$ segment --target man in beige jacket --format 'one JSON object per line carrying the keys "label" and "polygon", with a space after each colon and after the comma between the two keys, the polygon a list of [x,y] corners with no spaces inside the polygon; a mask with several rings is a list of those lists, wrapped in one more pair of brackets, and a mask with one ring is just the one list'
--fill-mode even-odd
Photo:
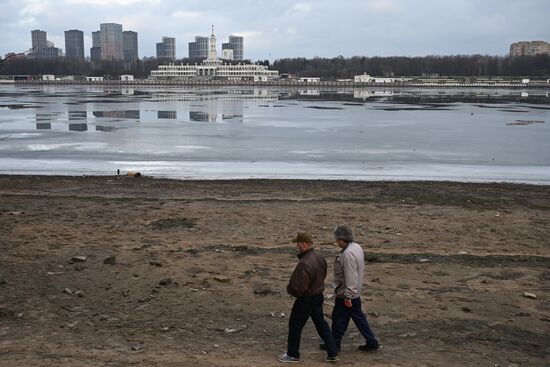
{"label": "man in beige jacket", "polygon": [[364,345],[358,346],[361,351],[374,351],[379,349],[380,345],[370,327],[366,316],[361,309],[361,293],[365,266],[364,261],[364,254],[361,246],[353,242],[353,234],[351,230],[348,226],[342,225],[335,228],[334,233],[336,243],[341,250],[335,259],[334,268],[335,294],[335,306],[332,313],[332,332],[338,349],[340,351],[341,341],[349,324],[350,318],[354,321],[355,325],[366,341]]}

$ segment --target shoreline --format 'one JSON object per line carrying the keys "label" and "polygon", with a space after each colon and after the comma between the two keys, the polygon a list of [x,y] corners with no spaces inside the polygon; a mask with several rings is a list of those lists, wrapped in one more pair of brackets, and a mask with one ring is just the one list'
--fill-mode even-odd
{"label": "shoreline", "polygon": [[261,177],[228,178],[220,177],[218,178],[180,177],[159,176],[142,174],[140,177],[131,177],[121,171],[121,175],[113,174],[52,174],[46,173],[42,174],[38,173],[29,174],[21,173],[12,173],[0,172],[0,179],[43,179],[54,180],[58,179],[93,180],[116,179],[150,180],[158,182],[162,181],[175,183],[179,182],[194,183],[251,183],[274,182],[283,184],[298,183],[316,183],[329,185],[332,184],[349,184],[382,185],[397,184],[456,185],[490,186],[531,187],[550,188],[550,183],[537,183],[505,181],[478,181],[456,180],[412,179],[369,179],[321,178],[291,178],[285,177],[281,178]]}
{"label": "shoreline", "polygon": [[[401,177],[387,178],[371,177],[359,178],[355,177],[349,178],[343,178],[332,176],[327,178],[311,177],[289,177],[280,175],[273,177],[253,177],[244,175],[236,177],[219,176],[205,177],[186,175],[179,176],[163,175],[151,175],[146,172],[134,170],[131,172],[139,172],[141,177],[134,179],[147,179],[180,182],[265,182],[273,181],[276,182],[321,182],[329,184],[333,182],[342,183],[389,184],[391,183],[414,184],[449,184],[482,185],[509,185],[543,187],[550,187],[550,182],[546,180],[534,179],[527,181],[519,179],[515,180],[504,180],[464,179],[463,180],[446,178],[436,179],[432,177],[425,179]],[[93,179],[116,178],[125,178],[127,174],[121,171],[120,175],[109,173],[100,174],[96,173],[90,174],[80,173],[82,174],[72,173],[63,174],[39,173],[35,172],[31,173],[19,172],[11,173],[4,171],[0,171],[0,177],[26,177],[31,178],[35,177],[50,178],[84,178]]]}
{"label": "shoreline", "polygon": [[126,87],[139,86],[184,86],[188,87],[197,86],[223,86],[246,87],[267,87],[314,88],[340,88],[363,89],[402,89],[430,90],[437,89],[462,90],[460,89],[471,90],[479,89],[486,90],[510,90],[531,89],[550,90],[550,83],[502,83],[498,84],[484,83],[451,83],[447,84],[433,83],[411,83],[403,82],[381,83],[364,83],[332,81],[312,82],[280,81],[236,81],[214,80],[201,80],[185,81],[181,80],[163,81],[144,79],[130,81],[111,80],[95,81],[68,81],[16,80],[11,83],[6,82],[1,84],[8,85],[55,85],[108,86],[122,86]]}

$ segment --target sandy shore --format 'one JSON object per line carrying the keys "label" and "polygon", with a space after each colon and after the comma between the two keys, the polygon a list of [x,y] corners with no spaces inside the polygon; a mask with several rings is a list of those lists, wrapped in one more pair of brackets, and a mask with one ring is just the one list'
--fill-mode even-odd
{"label": "sandy shore", "polygon": [[[355,229],[356,239],[366,251],[364,306],[384,348],[379,353],[362,353],[355,348],[363,341],[352,324],[344,341],[340,365],[368,366],[540,366],[550,364],[550,186],[491,184],[258,180],[246,181],[179,181],[145,178],[0,176],[0,366],[276,366],[276,356],[284,351],[291,300],[284,288],[297,258],[289,240],[298,229],[310,231],[331,265],[337,252],[330,233],[335,224],[347,223]],[[308,322],[302,338],[303,366],[320,365],[324,357],[312,324]],[[330,294],[332,275],[328,276],[326,294]],[[84,256],[86,261],[70,260],[75,256]],[[537,299],[527,298],[523,292],[535,294]]]}

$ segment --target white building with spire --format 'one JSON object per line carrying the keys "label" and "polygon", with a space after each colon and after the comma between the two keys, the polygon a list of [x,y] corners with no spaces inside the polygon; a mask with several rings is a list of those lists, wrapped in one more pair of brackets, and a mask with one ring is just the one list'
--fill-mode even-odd
{"label": "white building with spire", "polygon": [[217,57],[216,44],[216,38],[214,32],[214,26],[212,26],[212,33],[209,39],[208,58],[201,63],[192,65],[185,64],[176,65],[172,63],[159,66],[158,70],[151,71],[150,79],[161,80],[185,80],[196,79],[241,80],[266,81],[276,79],[279,77],[278,71],[270,70],[265,66],[256,64],[241,64],[233,65],[225,63]]}

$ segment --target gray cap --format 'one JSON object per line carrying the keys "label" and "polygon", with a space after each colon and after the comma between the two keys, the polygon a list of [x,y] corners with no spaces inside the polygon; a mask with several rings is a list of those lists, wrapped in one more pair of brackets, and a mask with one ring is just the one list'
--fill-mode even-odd
{"label": "gray cap", "polygon": [[339,225],[334,229],[333,233],[336,240],[342,240],[348,242],[353,242],[353,235],[352,231],[348,226],[344,225]]}

